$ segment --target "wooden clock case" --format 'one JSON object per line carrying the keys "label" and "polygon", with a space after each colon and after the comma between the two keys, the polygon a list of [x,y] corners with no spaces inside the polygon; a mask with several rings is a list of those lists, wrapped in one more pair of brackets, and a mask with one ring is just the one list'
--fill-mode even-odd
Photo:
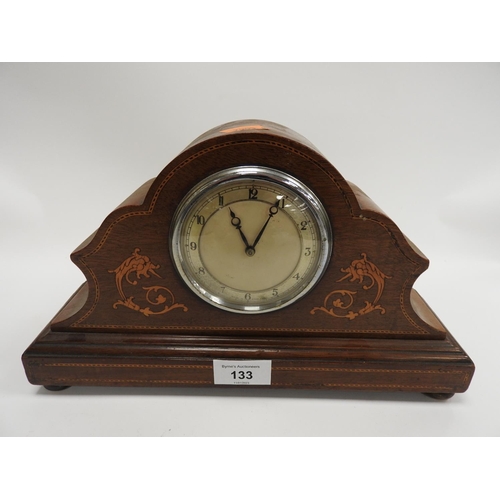
{"label": "wooden clock case", "polygon": [[[366,194],[345,179],[308,140],[287,128],[267,121],[247,120],[222,125],[200,136],[163,169],[157,177],[143,185],[106,218],[98,230],[74,251],[71,258],[87,279],[24,353],[22,359],[29,382],[54,390],[74,385],[95,386],[213,386],[213,359],[272,359],[272,388],[288,388],[423,392],[441,400],[468,389],[475,365],[413,287],[415,280],[428,266],[428,260]],[[333,231],[333,250],[327,269],[318,284],[294,304],[266,314],[246,315],[220,310],[195,296],[176,272],[169,254],[169,236],[173,214],[186,193],[201,180],[222,169],[248,165],[269,166],[298,178],[316,193],[328,213]]]}

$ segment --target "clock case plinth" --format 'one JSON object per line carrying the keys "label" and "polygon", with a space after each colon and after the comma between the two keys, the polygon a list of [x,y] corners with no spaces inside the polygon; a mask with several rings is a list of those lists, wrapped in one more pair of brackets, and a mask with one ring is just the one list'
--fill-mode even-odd
{"label": "clock case plinth", "polygon": [[[74,251],[71,258],[86,276],[86,281],[23,354],[23,362],[29,382],[52,390],[69,386],[213,386],[212,359],[272,359],[271,387],[293,388],[423,392],[441,398],[467,390],[475,368],[471,360],[412,286],[429,262],[384,213],[361,190],[348,182],[306,139],[286,128],[270,122],[247,120],[216,127],[193,142],[154,179],[143,185],[105,219],[100,228]],[[264,314],[246,315],[220,310],[195,296],[176,272],[169,254],[168,238],[175,209],[188,191],[202,179],[226,168],[247,165],[266,166],[292,175],[304,183],[319,197],[329,216],[333,232],[333,252],[321,281],[306,295],[288,307]]]}

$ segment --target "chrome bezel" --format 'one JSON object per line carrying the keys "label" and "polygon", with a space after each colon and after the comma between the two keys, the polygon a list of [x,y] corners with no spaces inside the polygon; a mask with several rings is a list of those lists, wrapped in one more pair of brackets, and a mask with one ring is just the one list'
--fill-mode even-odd
{"label": "chrome bezel", "polygon": [[[331,224],[325,209],[316,195],[303,183],[294,177],[284,172],[271,168],[260,166],[239,166],[222,170],[206,178],[194,186],[182,200],[173,216],[170,234],[170,250],[174,265],[183,280],[195,294],[215,307],[234,313],[253,314],[267,313],[281,309],[290,305],[305,295],[316,285],[323,274],[329,262],[333,244]],[[232,302],[210,292],[201,285],[186,264],[182,253],[181,232],[183,222],[202,196],[216,186],[220,186],[229,182],[242,179],[261,180],[271,182],[284,187],[300,196],[307,203],[318,230],[318,242],[320,253],[317,263],[317,268],[308,281],[296,294],[285,300],[281,299],[276,299],[265,304],[248,306]]]}

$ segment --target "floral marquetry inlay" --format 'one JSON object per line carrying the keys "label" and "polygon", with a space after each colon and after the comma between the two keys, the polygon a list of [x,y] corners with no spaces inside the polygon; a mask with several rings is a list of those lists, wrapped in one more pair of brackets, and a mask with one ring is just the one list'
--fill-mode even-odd
{"label": "floral marquetry inlay", "polygon": [[386,279],[392,278],[386,275],[374,264],[368,260],[366,253],[361,253],[361,259],[353,260],[347,268],[341,268],[341,271],[346,274],[336,282],[342,282],[346,280],[362,285],[361,289],[367,291],[375,288],[375,296],[370,300],[364,300],[364,306],[357,308],[353,307],[359,292],[346,289],[339,288],[330,292],[325,298],[322,306],[313,308],[310,312],[314,314],[318,311],[324,312],[334,317],[345,318],[352,320],[362,315],[378,310],[380,314],[385,314],[385,308],[379,304],[384,288]]}
{"label": "floral marquetry inlay", "polygon": [[138,288],[142,296],[142,301],[148,305],[141,307],[135,300],[135,296],[127,296],[123,289],[125,282],[135,287],[141,278],[161,277],[156,271],[160,266],[151,262],[150,258],[146,256],[140,255],[140,249],[136,248],[130,257],[123,261],[121,265],[115,269],[108,272],[115,274],[116,286],[121,299],[117,301],[112,305],[115,310],[120,306],[124,306],[128,308],[141,313],[146,316],[164,314],[174,309],[181,308],[185,313],[188,309],[186,306],[175,302],[175,298],[172,292],[167,287],[155,285],[156,286],[147,286]]}

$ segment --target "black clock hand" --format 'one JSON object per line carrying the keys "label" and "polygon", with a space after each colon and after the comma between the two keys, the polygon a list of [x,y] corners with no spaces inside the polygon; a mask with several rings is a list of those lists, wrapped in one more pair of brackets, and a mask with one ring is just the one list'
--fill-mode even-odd
{"label": "black clock hand", "polygon": [[278,213],[278,206],[281,200],[277,200],[277,202],[269,208],[269,215],[267,220],[259,233],[256,238],[252,247],[254,249],[261,238],[268,224],[272,217]]}
{"label": "black clock hand", "polygon": [[235,214],[231,209],[232,208],[228,207],[230,212],[231,219],[231,223],[239,232],[244,243],[245,244],[247,253],[248,253],[248,250],[252,248],[249,244],[247,239],[244,234],[241,228],[241,221]]}

